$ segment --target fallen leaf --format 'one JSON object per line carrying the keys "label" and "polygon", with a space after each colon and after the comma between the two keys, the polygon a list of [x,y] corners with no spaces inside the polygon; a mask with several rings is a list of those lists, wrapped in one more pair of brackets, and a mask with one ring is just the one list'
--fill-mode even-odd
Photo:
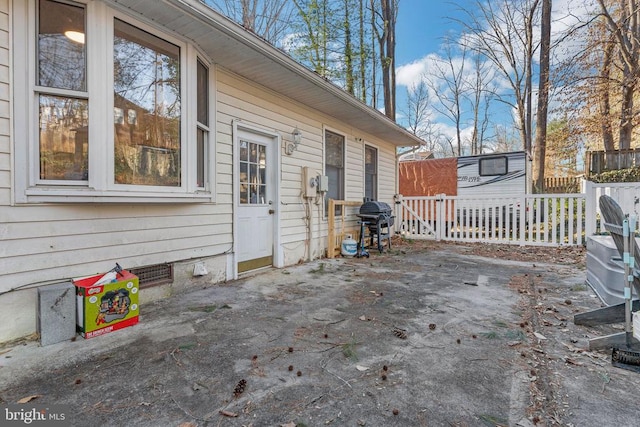
{"label": "fallen leaf", "polygon": [[356,365],[356,369],[360,371],[365,371],[369,369],[368,367],[360,365]]}
{"label": "fallen leaf", "polygon": [[219,413],[224,416],[231,417],[238,417],[238,414],[230,411],[224,410],[220,410]]}
{"label": "fallen leaf", "polygon": [[564,357],[565,363],[577,366],[582,366],[585,365],[581,362],[575,360],[568,357]]}
{"label": "fallen leaf", "polygon": [[179,427],[197,427],[196,424],[195,424],[191,422],[184,422],[180,424]]}
{"label": "fallen leaf", "polygon": [[360,316],[359,319],[360,320],[365,321],[367,320],[366,316],[362,315],[364,316]]}
{"label": "fallen leaf", "polygon": [[296,427],[296,423],[292,422],[288,422],[290,423],[282,424],[281,423],[280,427]]}
{"label": "fallen leaf", "polygon": [[546,340],[547,338],[543,335],[537,332],[534,332],[535,337],[541,340]]}
{"label": "fallen leaf", "polygon": [[22,404],[27,403],[40,397],[42,397],[42,395],[38,394],[34,395],[31,395],[23,398],[19,400],[16,402]]}

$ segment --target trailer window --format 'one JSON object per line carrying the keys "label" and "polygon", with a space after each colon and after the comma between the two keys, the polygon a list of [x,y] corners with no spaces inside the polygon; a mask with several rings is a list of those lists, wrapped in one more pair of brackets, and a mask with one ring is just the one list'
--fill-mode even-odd
{"label": "trailer window", "polygon": [[507,174],[508,168],[508,162],[506,156],[501,156],[499,157],[494,157],[482,159],[479,160],[479,175],[484,176],[503,175]]}

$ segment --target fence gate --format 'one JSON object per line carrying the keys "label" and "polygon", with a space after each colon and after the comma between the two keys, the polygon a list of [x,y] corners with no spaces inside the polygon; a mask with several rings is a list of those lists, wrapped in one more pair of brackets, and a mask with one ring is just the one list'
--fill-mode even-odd
{"label": "fence gate", "polygon": [[581,245],[584,241],[585,198],[583,194],[546,194],[544,195],[525,195],[518,197],[492,198],[449,196],[444,195],[415,197],[399,197],[396,202],[396,232],[409,238],[415,238],[471,242],[483,242],[528,245]]}

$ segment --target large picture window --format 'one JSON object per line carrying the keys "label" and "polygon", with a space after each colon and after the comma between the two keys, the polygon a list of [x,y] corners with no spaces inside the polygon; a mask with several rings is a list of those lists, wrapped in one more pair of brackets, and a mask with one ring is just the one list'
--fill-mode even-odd
{"label": "large picture window", "polygon": [[214,150],[210,147],[213,130],[209,97],[213,73],[202,52],[164,29],[137,20],[109,7],[108,3],[67,0],[23,0],[14,4],[14,86],[19,93],[15,97],[15,140],[22,142],[16,145],[15,201],[19,203],[42,202],[127,201],[152,202],[160,198],[172,201],[212,201]]}
{"label": "large picture window", "polygon": [[[325,199],[326,203],[325,210],[325,214],[327,211],[328,203],[328,199],[340,200],[344,200],[344,152],[345,140],[344,136],[327,130],[325,132],[325,174],[328,178],[328,191]],[[336,214],[340,214],[340,208],[336,206]]]}
{"label": "large picture window", "polygon": [[180,137],[180,48],[126,23],[116,19],[114,25],[114,110],[119,111],[132,111],[138,119],[133,122],[116,119],[124,114],[116,115],[114,135],[115,183],[122,184],[153,185],[160,186],[181,186]]}

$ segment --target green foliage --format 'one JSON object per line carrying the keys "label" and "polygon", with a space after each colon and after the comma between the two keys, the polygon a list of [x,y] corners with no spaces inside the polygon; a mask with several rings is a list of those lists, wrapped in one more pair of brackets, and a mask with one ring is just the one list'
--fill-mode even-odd
{"label": "green foliage", "polygon": [[349,359],[354,362],[358,360],[358,358],[356,350],[356,345],[357,345],[356,341],[352,339],[349,343],[346,343],[342,345],[342,352],[345,358]]}
{"label": "green foliage", "polygon": [[329,272],[325,270],[325,265],[324,263],[320,263],[317,269],[314,269],[310,270],[310,273],[315,274],[325,274]]}
{"label": "green foliage", "polygon": [[599,174],[595,174],[590,176],[590,180],[596,183],[608,183],[631,182],[640,182],[640,167],[635,167],[633,168],[623,169],[603,172]]}

